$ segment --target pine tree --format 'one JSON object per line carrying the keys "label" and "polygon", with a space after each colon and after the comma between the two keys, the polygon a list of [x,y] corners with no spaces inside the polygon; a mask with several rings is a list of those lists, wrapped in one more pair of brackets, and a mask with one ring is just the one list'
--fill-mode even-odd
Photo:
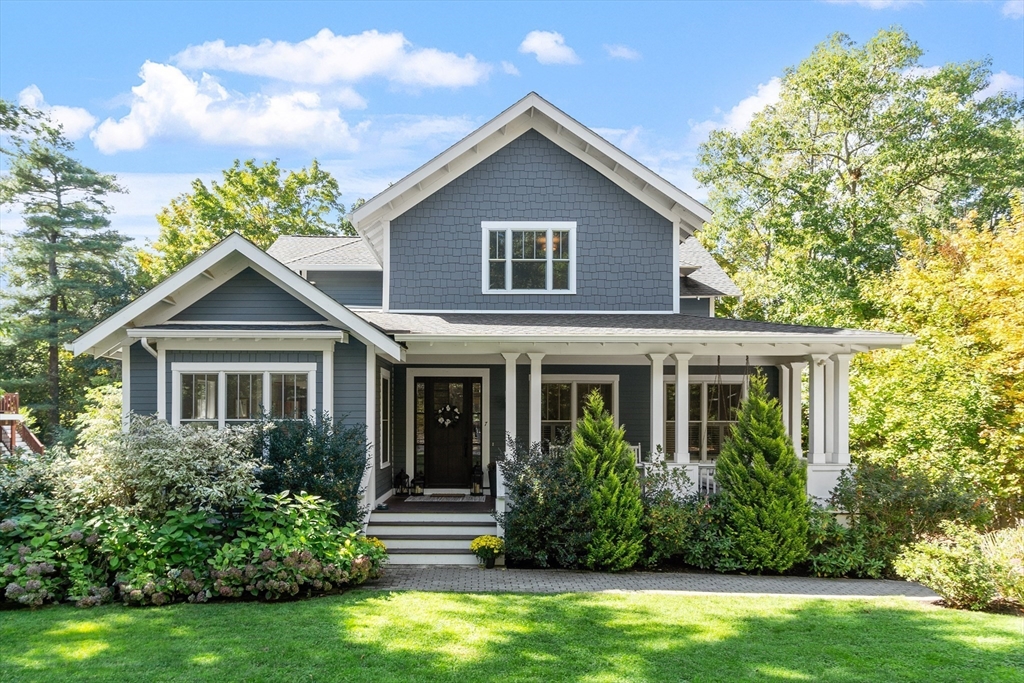
{"label": "pine tree", "polygon": [[[74,148],[58,126],[52,126],[36,113],[4,105],[4,126],[13,132],[8,138],[11,146],[1,150],[12,162],[0,185],[0,204],[18,204],[25,227],[7,240],[11,250],[4,268],[9,284],[0,301],[3,326],[1,337],[21,356],[35,356],[21,368],[4,368],[4,388],[28,389],[38,399],[29,406],[41,410],[46,440],[52,443],[57,438],[62,414],[66,419],[74,414],[61,377],[69,374],[67,353],[62,346],[126,301],[131,293],[129,260],[123,248],[127,238],[108,228],[110,209],[104,200],[108,194],[121,191],[113,176],[98,173],[68,155]],[[11,372],[31,372],[31,376],[7,376]]]}
{"label": "pine tree", "polygon": [[790,439],[786,433],[778,401],[768,395],[765,376],[759,374],[751,377],[749,394],[740,407],[737,422],[718,459],[716,476],[728,500],[727,529],[732,541],[731,556],[747,571],[784,571],[806,558],[809,505],[806,493],[806,474],[804,466],[797,458]]}
{"label": "pine tree", "polygon": [[615,426],[612,416],[605,411],[604,402],[599,392],[595,391],[588,397],[584,415],[573,434],[572,452],[574,461],[581,472],[587,489],[591,492],[591,512],[593,527],[586,563],[589,568],[616,571],[628,569],[636,564],[643,551],[645,536],[643,530],[643,508],[639,481],[633,457],[624,439],[625,430]]}

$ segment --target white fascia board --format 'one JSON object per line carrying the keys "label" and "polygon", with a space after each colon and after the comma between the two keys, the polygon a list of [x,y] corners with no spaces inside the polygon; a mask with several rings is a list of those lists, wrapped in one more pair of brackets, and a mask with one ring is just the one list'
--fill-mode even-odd
{"label": "white fascia board", "polygon": [[598,335],[591,336],[579,335],[542,335],[517,337],[504,335],[464,335],[396,334],[395,339],[401,342],[442,343],[463,343],[522,344],[538,343],[587,344],[699,344],[703,346],[726,344],[813,345],[817,344],[850,345],[867,349],[884,348],[901,348],[914,342],[914,338],[903,335],[880,334],[876,335],[798,335],[782,336],[768,335],[751,337],[739,335],[624,335],[620,336]]}
{"label": "white fascia board", "polygon": [[[665,207],[653,205],[653,198],[644,198],[643,193],[647,187],[653,188],[671,200],[679,210],[678,216],[689,222],[707,222],[712,215],[709,209],[535,93],[531,93],[442,153],[374,197],[352,212],[349,217],[358,232],[381,220],[388,220],[403,210],[393,204],[401,198],[401,208],[413,205],[429,193],[435,192],[456,177],[459,173],[452,173],[426,188],[421,187],[424,182],[464,155],[475,152],[478,145],[493,136],[508,136],[513,133],[505,129],[520,117],[525,118],[525,128],[536,129],[550,139],[550,134],[530,119],[538,113],[553,122],[557,129],[564,129],[582,140],[585,147],[575,150],[574,154],[661,213],[666,213]],[[590,147],[613,162],[614,168],[610,169],[596,158],[587,159]],[[620,166],[643,183],[640,188],[616,171]],[[552,140],[565,149],[576,146],[559,140]],[[412,198],[402,197],[411,190],[417,190]],[[480,155],[477,163],[487,155]]]}
{"label": "white fascia board", "polygon": [[197,330],[164,328],[150,329],[129,329],[125,332],[129,338],[171,339],[175,338],[194,339],[244,339],[248,338],[271,339],[329,339],[348,344],[348,333],[343,330],[236,330]]}
{"label": "white fascia board", "polygon": [[305,271],[307,274],[313,272],[383,272],[382,266],[377,264],[353,265],[338,264],[328,265],[315,265],[306,264],[302,265],[287,265],[294,272]]}
{"label": "white fascia board", "polygon": [[[181,288],[230,255],[237,252],[250,262],[250,266],[291,294],[302,300],[323,315],[347,327],[360,339],[372,343],[395,360],[400,360],[401,352],[400,345],[281,263],[238,234],[233,233],[193,261],[167,278],[155,287],[72,342],[69,348],[76,356],[93,348],[96,344],[130,326],[132,321]],[[167,310],[167,319],[176,312],[177,306]],[[164,321],[153,321],[157,325]]]}

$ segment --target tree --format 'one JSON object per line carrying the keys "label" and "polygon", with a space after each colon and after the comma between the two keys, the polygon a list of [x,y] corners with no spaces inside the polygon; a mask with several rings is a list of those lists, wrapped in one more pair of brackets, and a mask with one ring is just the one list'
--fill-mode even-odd
{"label": "tree", "polygon": [[861,47],[842,34],[833,35],[800,64],[784,71],[778,102],[756,114],[745,132],[715,131],[701,147],[695,177],[710,188],[709,201],[716,214],[699,238],[720,257],[745,294],[733,311],[746,317],[813,324],[858,324],[871,319],[877,311],[861,290],[866,278],[893,270],[910,240],[929,237],[933,229],[970,213],[978,224],[991,224],[1008,210],[1011,191],[1024,185],[1024,102],[1007,93],[984,97],[991,75],[987,62],[950,63],[934,70],[920,66],[921,49],[900,29],[883,30]]}
{"label": "tree", "polygon": [[643,506],[639,481],[633,456],[624,439],[625,429],[615,427],[614,420],[606,410],[600,393],[596,389],[587,399],[584,414],[573,434],[572,453],[575,464],[583,475],[583,488],[590,491],[591,501],[592,535],[588,547],[587,566],[593,569],[620,571],[633,567],[642,555],[645,537],[643,530]]}
{"label": "tree", "polygon": [[253,160],[242,162],[236,160],[230,169],[224,170],[222,183],[212,182],[208,188],[200,178],[192,182],[192,192],[180,195],[156,216],[161,229],[153,247],[155,253],[140,253],[140,262],[144,270],[157,279],[176,271],[235,230],[265,250],[281,235],[315,235],[352,234],[352,228],[343,217],[344,205],[339,202],[341,195],[336,180],[314,160],[309,168],[283,174],[276,160],[260,164]]}
{"label": "tree", "polygon": [[[62,135],[62,129],[33,112],[4,103],[4,124],[17,126],[9,136],[9,145],[0,150],[12,162],[7,174],[0,181],[0,204],[19,206],[25,228],[5,241],[11,250],[4,269],[9,285],[0,298],[0,347],[0,355],[6,360],[0,381],[6,389],[28,389],[29,407],[44,413],[40,418],[46,440],[51,443],[57,438],[62,417],[73,418],[81,401],[69,401],[61,367],[71,361],[63,346],[109,312],[125,304],[132,289],[124,246],[128,239],[108,227],[111,209],[104,199],[110,194],[122,191],[112,176],[99,173],[69,156],[75,147]],[[100,371],[105,362],[93,360],[79,365],[87,378]]]}
{"label": "tree", "polygon": [[1001,523],[1010,523],[1024,515],[1024,266],[1024,193],[1016,195],[1010,215],[997,223],[994,230],[979,228],[973,215],[948,228],[934,231],[927,239],[914,240],[893,275],[873,280],[866,289],[871,301],[883,312],[878,322],[886,328],[915,334],[917,343],[902,350],[880,350],[857,360],[851,376],[851,441],[862,459],[925,475],[934,482],[965,479],[968,487],[993,499]]}
{"label": "tree", "polygon": [[806,492],[806,473],[803,464],[798,461],[791,441],[786,433],[779,402],[768,395],[765,375],[758,374],[751,377],[748,395],[739,408],[737,422],[718,459],[716,477],[729,501],[726,526],[733,542],[729,551],[743,568],[750,571],[784,571],[806,558],[809,508]]}

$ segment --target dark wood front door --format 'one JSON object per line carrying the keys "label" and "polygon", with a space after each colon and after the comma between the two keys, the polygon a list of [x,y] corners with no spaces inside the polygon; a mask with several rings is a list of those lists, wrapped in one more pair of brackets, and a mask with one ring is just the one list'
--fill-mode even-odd
{"label": "dark wood front door", "polygon": [[432,378],[425,381],[425,469],[424,474],[427,488],[469,488],[471,484],[473,458],[471,448],[473,417],[472,394],[474,380],[462,378]]}

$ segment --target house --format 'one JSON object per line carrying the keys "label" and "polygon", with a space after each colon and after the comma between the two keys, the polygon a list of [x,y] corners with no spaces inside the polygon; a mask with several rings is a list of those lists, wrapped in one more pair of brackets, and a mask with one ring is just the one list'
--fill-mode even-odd
{"label": "house", "polygon": [[[372,511],[368,528],[386,540],[395,562],[472,562],[467,539],[496,529],[491,510],[505,506],[499,467],[491,486],[488,466],[503,459],[507,437],[543,443],[572,428],[586,393],[598,389],[641,457],[658,448],[702,488],[714,488],[714,463],[752,371],[762,371],[782,405],[794,446],[807,461],[809,494],[824,498],[850,460],[848,442],[848,370],[852,354],[878,348],[899,348],[911,340],[901,335],[715,318],[715,299],[741,293],[693,236],[710,217],[709,209],[532,92],[466,138],[351,212],[358,237],[282,237],[266,253],[234,234],[72,343],[73,352],[121,359],[125,413],[156,414],[174,424],[203,423],[219,426],[251,419],[262,407],[283,420],[324,410],[339,420],[369,425],[373,467],[366,470],[367,507],[390,500],[389,511]],[[397,471],[420,476],[427,494],[465,494],[477,476],[486,488],[483,502],[404,502],[393,497]],[[805,450],[801,426],[801,386],[805,369],[809,374],[809,431]]]}

